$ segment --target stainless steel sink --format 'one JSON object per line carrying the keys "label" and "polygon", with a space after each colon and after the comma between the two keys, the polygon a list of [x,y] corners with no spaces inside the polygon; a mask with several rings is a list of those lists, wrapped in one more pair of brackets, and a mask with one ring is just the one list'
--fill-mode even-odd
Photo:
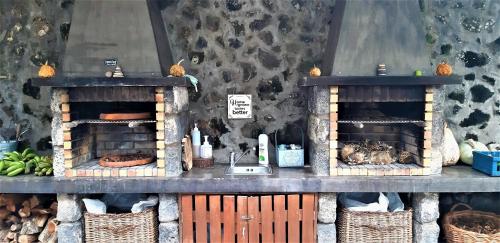
{"label": "stainless steel sink", "polygon": [[226,171],[225,172],[226,175],[271,175],[272,173],[272,169],[269,165],[269,167],[263,166],[235,166],[233,167],[227,167]]}

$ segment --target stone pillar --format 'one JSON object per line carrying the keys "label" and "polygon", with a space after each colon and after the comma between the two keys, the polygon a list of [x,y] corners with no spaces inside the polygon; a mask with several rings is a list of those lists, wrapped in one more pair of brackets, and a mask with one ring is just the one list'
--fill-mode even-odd
{"label": "stone pillar", "polygon": [[432,129],[432,157],[430,169],[431,169],[431,174],[440,174],[442,170],[442,152],[444,140],[444,113],[443,109],[445,102],[445,93],[443,87],[433,87],[433,106]]}
{"label": "stone pillar", "polygon": [[84,243],[83,234],[83,227],[81,219],[82,217],[81,204],[80,199],[77,195],[59,194],[57,196],[58,206],[57,219],[60,223],[57,229],[58,238],[58,242],[73,243]]}
{"label": "stone pillar", "polygon": [[64,97],[67,97],[67,89],[53,88],[51,91],[51,102],[50,106],[53,116],[51,126],[51,134],[53,150],[53,160],[54,176],[59,177],[63,177],[65,174],[64,155],[63,142],[63,119],[62,114],[61,105],[64,101]]}
{"label": "stone pillar", "polygon": [[413,214],[413,243],[429,243],[438,242],[440,228],[436,221],[439,217],[439,193],[414,193],[412,202],[414,211]]}
{"label": "stone pillar", "polygon": [[317,175],[329,175],[329,162],[329,123],[330,125],[329,116],[329,106],[330,92],[328,87],[315,86],[310,88],[308,96],[308,109],[309,113],[308,124],[309,154],[310,161],[313,172]]}
{"label": "stone pillar", "polygon": [[319,193],[318,208],[318,223],[317,230],[318,242],[336,242],[336,227],[335,223],[337,215],[336,214],[337,206],[337,202],[336,193]]}
{"label": "stone pillar", "polygon": [[180,242],[179,229],[179,222],[178,224],[179,214],[178,199],[176,194],[160,194],[159,197],[159,221],[160,222],[159,229],[159,243],[175,243]]}
{"label": "stone pillar", "polygon": [[188,91],[186,87],[173,87],[165,89],[165,156],[165,160],[166,176],[176,176],[182,174],[182,166],[181,162],[182,152],[182,146],[181,142],[183,137],[186,132],[186,127],[188,123],[188,114],[189,102]]}

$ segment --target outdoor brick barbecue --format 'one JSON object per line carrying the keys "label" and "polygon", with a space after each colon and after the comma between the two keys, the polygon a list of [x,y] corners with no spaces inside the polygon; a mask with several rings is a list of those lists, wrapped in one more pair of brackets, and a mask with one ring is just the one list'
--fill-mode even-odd
{"label": "outdoor brick barbecue", "polygon": [[[346,3],[343,0],[334,12],[323,63],[323,71],[327,76],[303,78],[302,86],[311,87],[309,93],[309,137],[310,141],[309,156],[315,174],[337,176],[347,175],[362,176],[409,176],[439,174],[441,170],[441,153],[439,149],[442,143],[444,126],[443,109],[443,85],[461,83],[460,77],[446,77],[432,76],[428,58],[420,52],[427,47],[420,37],[425,35],[421,26],[419,13],[411,10],[411,3],[399,7],[373,3],[372,8],[367,8],[363,2]],[[401,16],[394,16],[396,24],[390,24],[390,20],[374,18],[373,9],[387,13],[396,12]],[[379,66],[383,66],[383,72],[377,71]],[[407,35],[415,35],[413,40]]]}
{"label": "outdoor brick barbecue", "polygon": [[[53,90],[52,101],[53,120],[52,127],[54,154],[55,175],[70,177],[114,177],[137,176],[155,176],[178,175],[182,171],[181,164],[181,141],[187,121],[187,114],[188,104],[186,87],[107,87],[101,88],[73,87],[71,88],[57,88]],[[98,164],[98,158],[108,155],[132,154],[137,153],[154,156],[156,162],[150,164],[130,167],[116,168],[103,167]],[[98,119],[100,114],[104,112],[110,113],[117,112],[147,112],[151,114],[151,118],[142,120],[132,120],[110,121]]]}
{"label": "outdoor brick barbecue", "polygon": [[[185,77],[169,77],[169,68],[173,63],[169,44],[160,11],[155,1],[142,1],[121,3],[108,3],[96,8],[95,1],[82,1],[77,4],[79,9],[84,9],[88,11],[78,11],[73,15],[71,29],[60,74],[55,77],[47,79],[32,79],[34,86],[52,86],[51,108],[53,117],[52,128],[52,143],[54,150],[54,176],[81,177],[173,176],[181,174],[181,143],[187,123],[188,99],[187,83]],[[108,114],[128,115],[142,113],[146,116],[138,119],[106,119],[100,116]],[[115,10],[121,6],[125,9],[134,9],[141,18],[130,21],[127,15]],[[109,13],[114,13],[112,20],[121,23],[119,26],[101,17]],[[109,167],[117,162],[131,163],[120,167]],[[109,29],[113,29],[113,35],[109,35]],[[134,160],[139,164],[131,166]],[[89,25],[93,31],[87,31]]]}

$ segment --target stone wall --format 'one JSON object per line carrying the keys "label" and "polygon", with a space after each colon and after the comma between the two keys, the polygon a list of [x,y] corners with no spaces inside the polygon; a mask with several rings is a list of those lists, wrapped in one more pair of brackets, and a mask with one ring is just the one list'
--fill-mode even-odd
{"label": "stone wall", "polygon": [[500,134],[497,130],[500,123],[500,65],[500,26],[498,22],[500,18],[500,2],[493,0],[475,0],[473,1],[432,1],[427,10],[427,31],[426,39],[431,48],[431,57],[434,65],[444,60],[448,61],[454,68],[454,73],[464,76],[462,86],[446,86],[446,103],[444,109],[444,114],[457,139],[473,138],[485,143],[500,142]]}
{"label": "stone wall", "polygon": [[[202,132],[212,136],[215,150],[214,155],[220,161],[225,161],[229,152],[255,146],[257,134],[264,132],[269,134],[278,129],[284,129],[290,141],[298,142],[294,127],[286,124],[297,124],[306,129],[306,91],[297,87],[297,82],[313,64],[320,65],[328,30],[328,16],[335,2],[328,0],[314,1],[294,0],[280,1],[258,0],[191,0],[187,1],[169,0],[164,2],[163,16],[166,22],[175,60],[185,59],[187,71],[200,79],[200,93],[190,92],[190,120],[199,121]],[[498,23],[500,8],[500,2],[493,0],[476,0],[472,1],[422,1],[425,5],[428,51],[435,65],[444,59],[454,66],[454,73],[465,76],[462,86],[446,87],[447,102],[443,111],[458,140],[466,138],[477,138],[486,143],[500,140],[500,133],[494,133],[500,121],[500,85],[497,81],[500,77],[500,28]],[[10,127],[12,121],[29,120],[35,129],[27,137],[36,149],[50,151],[50,134],[46,128],[50,126],[49,97],[47,90],[31,86],[27,79],[36,75],[39,66],[46,61],[59,66],[71,20],[72,0],[0,1],[0,83],[3,87],[0,91],[0,128]],[[227,93],[248,93],[253,95],[253,120],[227,120],[226,97]]]}

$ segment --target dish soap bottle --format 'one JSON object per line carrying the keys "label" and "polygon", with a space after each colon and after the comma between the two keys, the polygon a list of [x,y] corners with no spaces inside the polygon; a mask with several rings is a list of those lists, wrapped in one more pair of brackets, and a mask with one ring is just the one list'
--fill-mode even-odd
{"label": "dish soap bottle", "polygon": [[194,127],[191,133],[192,139],[192,147],[193,157],[195,158],[199,158],[200,156],[201,137],[201,135],[196,123],[195,122]]}
{"label": "dish soap bottle", "polygon": [[268,142],[269,140],[267,135],[265,134],[261,134],[258,136],[259,152],[259,165],[266,166],[270,165],[269,164],[268,147]]}
{"label": "dish soap bottle", "polygon": [[205,139],[203,145],[201,145],[201,158],[209,159],[212,158],[212,145],[210,145],[208,141],[208,137],[206,134],[204,137]]}

